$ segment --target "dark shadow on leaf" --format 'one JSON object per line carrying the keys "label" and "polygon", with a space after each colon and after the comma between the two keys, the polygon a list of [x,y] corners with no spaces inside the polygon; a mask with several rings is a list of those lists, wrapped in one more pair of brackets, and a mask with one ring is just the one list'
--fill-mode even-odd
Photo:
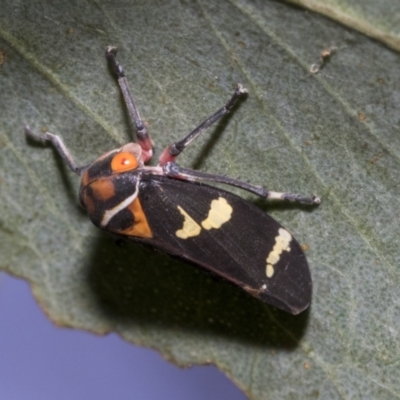
{"label": "dark shadow on leaf", "polygon": [[215,279],[205,272],[171,258],[164,254],[131,242],[117,246],[112,238],[100,232],[87,273],[88,290],[92,292],[99,307],[106,318],[121,328],[120,332],[133,324],[155,330],[172,329],[195,332],[201,335],[217,336],[269,349],[280,348],[288,350],[295,349],[307,326],[309,311],[293,316],[262,303],[240,289],[229,284]]}

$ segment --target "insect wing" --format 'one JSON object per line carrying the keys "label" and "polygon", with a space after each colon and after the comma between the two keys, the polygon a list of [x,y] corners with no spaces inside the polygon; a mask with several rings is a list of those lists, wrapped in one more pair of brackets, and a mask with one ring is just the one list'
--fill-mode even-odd
{"label": "insect wing", "polygon": [[140,185],[139,196],[141,204],[153,234],[151,239],[138,239],[151,244],[170,254],[184,258],[236,284],[263,301],[296,315],[307,308],[311,299],[312,283],[308,265],[304,254],[300,246],[290,233],[271,217],[254,205],[231,193],[214,187],[177,180],[159,176],[143,177]]}

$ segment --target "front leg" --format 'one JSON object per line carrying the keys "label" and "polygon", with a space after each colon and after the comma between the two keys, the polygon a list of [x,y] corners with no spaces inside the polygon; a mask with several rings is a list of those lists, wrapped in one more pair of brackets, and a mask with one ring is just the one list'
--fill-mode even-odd
{"label": "front leg", "polygon": [[174,162],[177,156],[194,140],[205,130],[219,120],[226,114],[231,111],[234,106],[239,98],[247,93],[247,89],[244,88],[241,84],[237,84],[235,91],[228,102],[216,112],[208,118],[197,127],[184,138],[172,144],[165,149],[162,153],[159,158],[159,165],[162,166],[169,162]]}
{"label": "front leg", "polygon": [[133,97],[130,91],[127,79],[122,67],[116,59],[117,48],[109,45],[106,50],[106,58],[117,76],[119,85],[124,98],[125,103],[131,117],[135,125],[138,143],[142,149],[142,158],[144,163],[150,160],[153,154],[153,142],[141,117]]}
{"label": "front leg", "polygon": [[59,154],[70,169],[75,173],[80,176],[82,175],[82,171],[86,168],[86,166],[80,167],[76,164],[70,153],[60,137],[51,133],[47,132],[39,134],[31,131],[29,126],[25,126],[25,135],[37,141],[44,142],[51,142]]}

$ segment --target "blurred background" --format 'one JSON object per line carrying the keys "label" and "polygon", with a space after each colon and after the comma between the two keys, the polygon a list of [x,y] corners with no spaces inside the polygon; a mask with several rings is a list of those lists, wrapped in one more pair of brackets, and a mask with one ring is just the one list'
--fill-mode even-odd
{"label": "blurred background", "polygon": [[59,328],[53,325],[44,314],[34,300],[28,284],[23,280],[14,278],[3,273],[0,277],[0,400],[45,400],[49,399],[64,400],[70,399],[79,400],[95,399],[100,400],[114,398],[150,400],[167,399],[215,400],[225,398],[232,400],[245,400],[241,391],[213,366],[194,367],[187,369],[180,369],[165,361],[157,352],[128,344],[116,335],[98,336],[76,330]]}

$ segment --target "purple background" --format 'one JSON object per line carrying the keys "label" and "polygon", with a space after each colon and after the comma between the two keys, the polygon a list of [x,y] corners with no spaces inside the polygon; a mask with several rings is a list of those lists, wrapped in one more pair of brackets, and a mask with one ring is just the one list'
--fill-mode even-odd
{"label": "purple background", "polygon": [[219,371],[214,367],[194,367],[182,370],[163,360],[161,356],[154,351],[134,346],[122,341],[116,334],[100,337],[80,331],[57,328],[47,319],[34,300],[29,287],[25,281],[13,278],[5,274],[0,274],[0,400],[52,400],[125,399],[155,400],[162,399],[209,400],[225,398],[232,400],[244,400],[245,396]]}

